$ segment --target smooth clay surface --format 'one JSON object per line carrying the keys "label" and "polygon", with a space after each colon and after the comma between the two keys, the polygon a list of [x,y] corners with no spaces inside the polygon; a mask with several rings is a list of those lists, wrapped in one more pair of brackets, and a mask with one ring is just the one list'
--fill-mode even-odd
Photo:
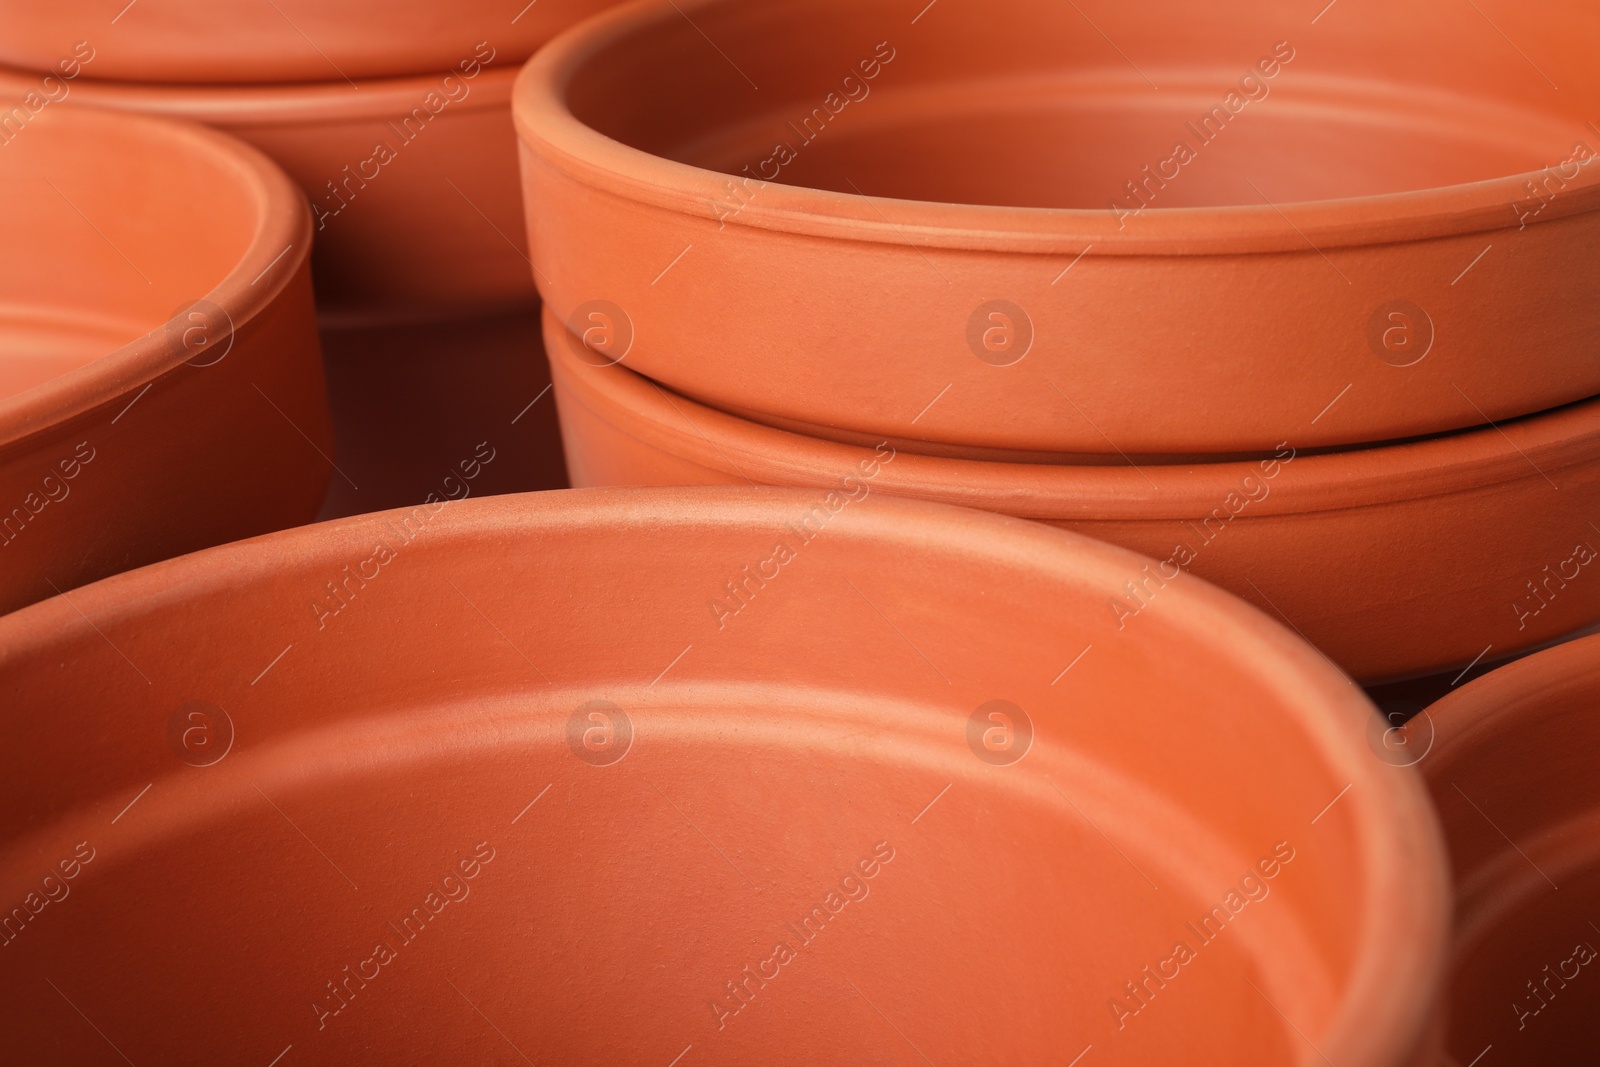
{"label": "smooth clay surface", "polygon": [[1278,1066],[1324,1053],[1340,1064],[1397,1067],[1424,1049],[1447,934],[1443,854],[1419,781],[1377,759],[1364,740],[1373,709],[1351,684],[1283,627],[1200,582],[1178,590],[1141,632],[1121,633],[1099,607],[1143,562],[1122,550],[1018,520],[873,496],[831,516],[823,492],[719,489],[531,494],[366,516],[239,544],[112,580],[0,620],[5,746],[30,756],[0,783],[0,1027],[26,1062],[101,1062],[116,1048],[134,1063],[294,1062],[885,1063],[1064,1062],[1089,1047],[1097,1063]]}
{"label": "smooth clay surface", "polygon": [[778,5],[703,0],[620,7],[562,36],[526,66],[515,94],[532,257],[546,301],[571,324],[602,304],[629,321],[634,369],[711,406],[828,435],[870,434],[938,446],[1117,455],[1269,453],[1286,438],[1302,449],[1396,440],[1533,413],[1600,393],[1600,304],[1592,299],[1600,263],[1600,136],[1589,124],[1600,103],[1600,74],[1583,44],[1600,36],[1600,11],[1588,3],[1344,0],[1319,18],[1276,1],[1164,3],[1159,17],[1122,2],[937,4],[918,14],[896,0],[806,0]]}
{"label": "smooth clay surface", "polygon": [[1463,1065],[1492,1047],[1494,1062],[1523,1067],[1589,1062],[1600,1043],[1600,939],[1593,903],[1600,885],[1600,787],[1591,768],[1600,733],[1595,713],[1600,697],[1600,637],[1589,636],[1500,668],[1432,705],[1403,730],[1407,760],[1423,771],[1441,815],[1451,856],[1457,900],[1455,944],[1448,1007],[1449,1051]]}
{"label": "smooth clay surface", "polygon": [[[1369,684],[1433,673],[1542,644],[1600,621],[1600,582],[1590,579],[1600,535],[1591,522],[1600,509],[1600,401],[1426,441],[1346,452],[1302,454],[1291,440],[1261,460],[1210,463],[1046,465],[954,459],[824,441],[762,426],[695,403],[627,369],[634,361],[582,343],[546,310],[546,333],[570,474],[575,486],[723,484],[805,485],[832,490],[872,466],[874,489],[1041,520],[1141,552],[1151,558],[1141,577],[1097,608],[1131,634],[1162,613],[1164,598],[1195,574],[1221,585],[1293,627],[1353,676]],[[1548,580],[1559,569],[1575,578]]]}
{"label": "smooth clay surface", "polygon": [[448,3],[399,0],[54,0],[41,4],[0,5],[0,63],[49,71],[85,37],[96,47],[96,77],[153,82],[239,83],[244,82],[325,81],[409,75],[447,68],[482,39],[496,43],[504,64],[519,64],[555,32],[616,0],[452,0]]}
{"label": "smooth clay surface", "polygon": [[274,160],[300,185],[311,204],[315,244],[313,259],[319,312],[347,319],[379,320],[502,312],[532,306],[536,297],[526,251],[509,97],[515,69],[484,66],[500,55],[490,42],[466,49],[437,74],[351,83],[341,80],[302,85],[155,85],[93,80],[98,72],[92,60],[75,80],[53,78],[55,103],[43,92],[47,83],[39,74],[0,68],[0,115],[21,116],[9,126],[0,120],[0,145],[25,140],[36,118],[78,104],[203,122],[254,145]]}
{"label": "smooth clay surface", "polygon": [[0,149],[0,198],[7,216],[0,235],[0,609],[10,610],[100,577],[188,551],[311,520],[329,480],[330,429],[309,277],[310,219],[298,190],[264,157],[239,141],[187,124],[75,108],[41,113]]}

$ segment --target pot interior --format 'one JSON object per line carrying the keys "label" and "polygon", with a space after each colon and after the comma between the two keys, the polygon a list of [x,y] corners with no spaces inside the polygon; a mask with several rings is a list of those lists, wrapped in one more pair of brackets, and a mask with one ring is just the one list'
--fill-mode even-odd
{"label": "pot interior", "polygon": [[[813,1],[779,7],[722,3],[696,9],[692,25],[672,11],[609,42],[585,58],[570,82],[569,103],[579,120],[635,148],[751,181],[729,188],[729,210],[754,198],[760,181],[910,200],[1020,207],[1113,209],[1125,223],[1149,209],[1215,207],[1372,196],[1480,181],[1562,165],[1580,140],[1600,146],[1580,106],[1590,87],[1570,82],[1559,95],[1478,15],[1429,2],[1400,13],[1391,5],[1347,3],[1314,26],[1284,23],[1281,5],[1166,5],[1160,17],[1110,4],[1048,5],[1008,0],[971,7],[936,3],[909,25],[900,3]],[[1427,25],[1429,40],[1448,35],[1452,48],[1427,57],[1377,43],[1403,39]],[[1541,197],[1557,196],[1581,171],[1575,164],[1553,177]],[[1573,59],[1557,40],[1549,65]]]}
{"label": "pot interior", "polygon": [[[1521,692],[1478,722],[1471,735],[1441,744],[1440,763],[1429,775],[1439,803],[1458,882],[1457,946],[1450,989],[1450,1052],[1463,1064],[1492,1044],[1498,1062],[1521,1065],[1580,1062],[1591,1056],[1600,1033],[1600,919],[1592,905],[1600,891],[1600,791],[1588,764],[1599,738],[1593,708],[1600,689],[1600,645],[1591,637],[1500,669],[1522,675]],[[1483,692],[1462,691],[1486,708],[1500,682],[1493,673],[1479,683]],[[1439,707],[1441,729],[1460,708]],[[1535,688],[1525,683],[1537,671],[1543,675]]]}
{"label": "pot interior", "polygon": [[[401,515],[323,528],[324,547],[218,561],[226,581],[164,581],[185,594],[126,615],[75,596],[115,647],[78,623],[0,669],[0,681],[40,724],[31,768],[0,786],[0,888],[22,905],[67,890],[6,930],[8,966],[48,976],[136,1062],[268,1061],[286,1046],[332,1063],[374,1058],[669,1063],[691,1045],[696,1062],[1066,1062],[1090,1044],[1100,1062],[1280,1064],[1303,1054],[1296,1027],[1326,1046],[1356,972],[1370,965],[1372,821],[1350,796],[1310,822],[1351,779],[1302,708],[1343,691],[1275,662],[1277,653],[1174,591],[1137,634],[1119,633],[1102,606],[1121,573],[1073,577],[1056,534],[973,515],[962,546],[897,501],[875,501],[807,544],[722,628],[705,603],[812,505],[804,494],[772,494],[782,505],[731,517],[727,492],[688,494],[725,514],[709,527],[619,494],[600,520],[563,531],[436,522],[408,544]],[[101,1042],[47,983],[24,981],[0,1008],[22,1047],[68,1057]],[[340,569],[382,544],[391,562],[358,587]],[[70,881],[41,882],[80,845],[96,854]],[[510,514],[502,501],[459,504],[461,515]],[[330,577],[345,588],[343,607],[329,615]]]}
{"label": "pot interior", "polygon": [[21,102],[0,120],[0,198],[9,214],[0,241],[0,399],[21,393],[101,358],[149,332],[166,326],[182,309],[212,292],[244,257],[262,223],[263,195],[243,164],[187,129],[126,115],[111,115],[53,104],[35,92],[36,111]]}
{"label": "pot interior", "polygon": [[[1297,1039],[1251,982],[1297,1019],[1322,1017],[1337,999],[1335,980],[1294,898],[1312,892],[1308,873],[1263,856],[1236,857],[1202,824],[1077,753],[1042,753],[1026,782],[1011,781],[967,755],[954,761],[937,733],[918,729],[937,709],[878,704],[846,694],[785,708],[777,693],[710,701],[693,689],[625,698],[635,732],[629,756],[611,768],[584,765],[562,736],[569,714],[592,695],[510,692],[295,739],[280,749],[219,765],[202,789],[194,779],[159,781],[141,803],[151,830],[132,848],[112,851],[103,832],[83,831],[101,852],[39,932],[23,927],[10,952],[53,973],[80,974],[101,966],[120,991],[77,987],[93,1019],[144,1052],[184,1061],[184,1051],[163,1043],[176,999],[206,1017],[236,1020],[248,1006],[271,1025],[188,1029],[195,1063],[272,1042],[339,1057],[467,1054],[475,1063],[513,1059],[475,1005],[536,1062],[667,1062],[690,1043],[711,1063],[746,1063],[764,1049],[781,1063],[973,1061],[988,1052],[1025,1063],[1095,1042],[1111,1062],[1171,1061],[1177,1050],[1194,1046],[1238,1064],[1293,1059]],[[128,901],[139,901],[140,932],[126,930]],[[243,984],[236,977],[256,967],[277,977]],[[1252,864],[1265,857],[1277,876],[1266,879]],[[1184,965],[1171,958],[1184,941],[1193,957]]]}

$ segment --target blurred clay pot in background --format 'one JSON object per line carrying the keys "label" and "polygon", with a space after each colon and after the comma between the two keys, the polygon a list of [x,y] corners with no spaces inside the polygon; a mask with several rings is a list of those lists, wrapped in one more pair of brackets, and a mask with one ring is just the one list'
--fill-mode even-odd
{"label": "blurred clay pot in background", "polygon": [[124,569],[312,519],[328,485],[331,435],[308,269],[311,223],[299,190],[261,154],[239,141],[191,124],[58,107],[36,115],[0,146],[0,198],[7,220],[0,233],[0,529],[0,611],[7,611]]}
{"label": "blurred clay pot in background", "polygon": [[932,457],[823,441],[763,426],[694,403],[644,378],[568,333],[546,308],[546,335],[571,480],[575,486],[750,483],[839,489],[860,483],[885,492],[1039,519],[1153,556],[1146,573],[1100,609],[1131,631],[1159,612],[1171,584],[1190,571],[1236,593],[1293,626],[1350,674],[1369,684],[1460,668],[1476,658],[1535,646],[1600,621],[1600,532],[1590,522],[1600,511],[1600,401],[1421,442],[1304,456],[1289,445],[1264,460],[1131,466],[1014,464]]}
{"label": "blurred clay pot in background", "polygon": [[1600,637],[1590,636],[1512,663],[1445,697],[1405,727],[1405,746],[1430,785],[1445,830],[1458,899],[1454,954],[1449,991],[1449,1052],[1464,1065],[1493,1045],[1492,1062],[1530,1067],[1591,1061],[1600,1029],[1600,938],[1593,902],[1600,891],[1600,781],[1592,768],[1600,737]]}
{"label": "blurred clay pot in background", "polygon": [[460,500],[470,496],[565,488],[567,480],[537,310],[496,315],[420,322],[323,324],[322,336],[339,467],[320,516],[329,518],[439,500]]}
{"label": "blurred clay pot in background", "polygon": [[70,896],[5,931],[9,986],[0,1021],[22,1059],[82,1062],[106,1050],[85,1015],[134,1062],[231,1063],[291,1046],[301,1061],[668,1062],[692,1046],[696,1064],[1044,1062],[1092,1046],[1100,1064],[1305,1062],[1309,1041],[1339,1065],[1398,1067],[1425,1055],[1449,928],[1444,859],[1421,783],[1375,759],[1363,740],[1373,709],[1354,687],[1292,633],[1204,582],[1185,583],[1144,629],[1123,633],[1099,607],[1145,562],[1120,549],[1016,519],[877,496],[852,504],[813,536],[823,492],[721,489],[536,493],[365,516],[245,542],[113,580],[0,620],[0,685],[13,712],[0,725],[0,900],[70,884]]}
{"label": "blurred clay pot in background", "polygon": [[485,39],[498,50],[497,62],[514,65],[525,59],[554,32],[616,0],[453,0],[446,4],[399,0],[227,0],[105,0],[51,0],[49,4],[0,6],[0,63],[45,70],[86,36],[94,48],[96,77],[163,82],[260,82],[379,78],[447,68]]}
{"label": "blurred clay pot in background", "polygon": [[[319,311],[345,314],[424,316],[498,312],[531,305],[536,297],[525,252],[521,204],[508,100],[515,69],[483,67],[490,51],[465,53],[441,73],[384,80],[272,86],[155,85],[91,80],[93,61],[76,80],[58,81],[60,101],[43,106],[39,114],[76,103],[190,119],[219,128],[255,145],[280,164],[310,197],[314,219],[314,269]],[[24,71],[0,70],[0,110],[39,91],[41,77]]]}
{"label": "blurred clay pot in background", "polygon": [[[1588,48],[1600,34],[1600,10],[1569,0],[1555,4],[1348,1],[1315,22],[1287,17],[1277,0],[1165,4],[1160,20],[1113,0],[1049,6],[1026,0],[930,7],[915,18],[891,0],[804,0],[782,4],[632,3],[568,31],[528,62],[514,92],[531,249],[544,299],[581,332],[598,306],[631,319],[633,369],[716,408],[827,438],[850,433],[968,448],[1114,454],[1262,453],[1404,439],[1542,411],[1600,393],[1600,138],[1586,123],[1600,104],[1600,75]],[[1421,62],[1413,41],[1449,42]]]}

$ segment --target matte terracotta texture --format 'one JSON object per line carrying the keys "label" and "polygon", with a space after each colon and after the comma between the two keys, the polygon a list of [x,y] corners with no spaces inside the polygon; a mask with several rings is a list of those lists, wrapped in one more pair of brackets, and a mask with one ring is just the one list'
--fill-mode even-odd
{"label": "matte terracotta texture", "polygon": [[[273,86],[164,86],[89,80],[96,67],[66,85],[61,102],[42,106],[39,113],[77,103],[195,120],[219,128],[255,145],[281,165],[310,196],[315,224],[314,268],[319,308],[327,314],[374,317],[487,314],[529,306],[536,297],[523,244],[522,211],[508,101],[515,70],[482,67],[483,58],[497,54],[492,47],[477,53],[468,48],[449,72],[353,84],[341,80],[317,84]],[[38,74],[0,70],[0,117],[40,89]],[[0,145],[25,136],[29,118],[16,136],[0,120]]]}
{"label": "matte terracotta texture", "polygon": [[1589,1063],[1600,1040],[1600,984],[1593,981],[1600,945],[1592,902],[1600,885],[1600,837],[1595,833],[1600,794],[1592,764],[1600,738],[1600,637],[1591,636],[1513,663],[1463,687],[1408,724],[1404,736],[1428,782],[1446,831],[1458,901],[1449,1007],[1449,1051],[1463,1065],[1492,1045],[1494,1062],[1517,1066]]}
{"label": "matte terracotta texture", "polygon": [[193,125],[82,109],[56,109],[39,115],[0,148],[0,199],[7,220],[0,230],[0,552],[0,611],[7,611],[130,567],[312,519],[328,484],[331,437],[308,270],[311,223],[299,191],[265,157],[245,144]]}
{"label": "matte terracotta texture", "polygon": [[48,70],[86,34],[95,46],[97,77],[166,82],[320,81],[395,76],[447,68],[482,39],[495,43],[501,64],[519,64],[556,31],[616,0],[452,0],[448,3],[384,0],[126,0],[52,0],[44,4],[0,4],[0,63]]}
{"label": "matte terracotta texture", "polygon": [[877,457],[894,455],[873,481],[882,491],[1046,521],[1153,556],[1147,575],[1100,609],[1132,631],[1160,613],[1170,585],[1186,571],[1207,578],[1286,621],[1348,672],[1368,685],[1466,666],[1492,644],[1495,655],[1538,645],[1600,621],[1600,584],[1574,583],[1555,597],[1534,597],[1532,583],[1598,536],[1590,523],[1600,506],[1600,400],[1433,440],[1342,453],[1299,455],[1291,443],[1261,461],[1127,466],[1030,465],[937,458],[822,441],[763,426],[696,404],[626,369],[578,342],[546,309],[546,334],[570,475],[575,486],[747,483],[835,488]]}
{"label": "matte terracotta texture", "polygon": [[565,488],[568,484],[537,311],[462,319],[361,326],[325,324],[322,335],[340,473],[333,478],[320,517],[332,518],[437,500],[459,500],[471,496]]}
{"label": "matte terracotta texture", "polygon": [[1142,632],[1120,633],[1098,605],[1144,564],[1123,550],[1017,519],[866,495],[831,516],[823,492],[719,489],[540,493],[366,516],[230,546],[107,582],[0,620],[0,684],[13,708],[3,749],[29,758],[0,778],[0,890],[9,908],[65,884],[58,864],[79,854],[69,895],[8,928],[1,1017],[11,1049],[31,1062],[91,1062],[110,1040],[136,1064],[266,1061],[290,1044],[297,1061],[669,1063],[690,1047],[698,1063],[1029,1063],[1069,1058],[1091,1043],[1098,1063],[1279,1065],[1315,1059],[1308,1041],[1342,1066],[1391,1067],[1424,1052],[1448,933],[1444,859],[1420,782],[1374,758],[1364,739],[1373,710],[1356,688],[1283,627],[1202,582],[1186,584]]}
{"label": "matte terracotta texture", "polygon": [[598,301],[627,316],[633,369],[714,407],[828,436],[867,434],[936,446],[1107,454],[1271,453],[1284,439],[1303,449],[1408,438],[1542,411],[1599,393],[1600,136],[1587,124],[1600,104],[1600,75],[1589,46],[1600,34],[1600,10],[1586,3],[1344,1],[1318,18],[1275,1],[1167,3],[1156,19],[1137,4],[1001,1],[913,10],[890,0],[806,0],[778,5],[702,0],[630,4],[577,27],[534,56],[514,91],[531,248],[544,296],[564,321],[588,323]]}

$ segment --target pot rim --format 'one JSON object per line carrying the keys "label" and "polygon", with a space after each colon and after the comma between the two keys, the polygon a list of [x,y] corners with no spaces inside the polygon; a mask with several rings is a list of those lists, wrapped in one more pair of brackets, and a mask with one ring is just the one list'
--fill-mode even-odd
{"label": "pot rim", "polygon": [[[1544,478],[1600,457],[1600,397],[1541,413],[1419,440],[1289,457],[1297,474],[1249,505],[1254,516],[1309,514],[1444,496],[1532,478]],[[948,458],[899,452],[874,478],[884,488],[924,499],[1041,519],[1080,520],[1181,520],[1207,516],[1231,494],[1245,495],[1244,478],[1261,483],[1268,459],[1156,465],[1049,465]],[[602,420],[635,439],[724,473],[774,484],[827,484],[857,472],[859,463],[879,455],[873,448],[808,437],[727,414],[671,391],[620,364],[601,368],[584,365],[563,343],[577,343],[546,306],[547,349],[557,384]],[[601,407],[590,400],[596,393],[604,397]]]}
{"label": "pot rim", "polygon": [[1476,678],[1423,709],[1411,722],[1426,716],[1435,732],[1434,743],[1439,750],[1437,759],[1424,759],[1419,766],[1428,781],[1448,773],[1456,764],[1481,760],[1498,734],[1545,716],[1553,689],[1592,689],[1600,685],[1600,633],[1589,633],[1524,656]]}
{"label": "pot rim", "polygon": [[[631,0],[564,31],[534,55],[518,74],[511,102],[519,140],[575,181],[643,204],[716,222],[784,233],[926,248],[1076,255],[1092,247],[1102,256],[1299,252],[1396,243],[1502,229],[1510,224],[1508,207],[1524,198],[1522,185],[1545,170],[1421,190],[1336,199],[1193,208],[1148,208],[1135,234],[1120,230],[1114,214],[1104,209],[1003,207],[871,197],[769,182],[758,183],[761,193],[724,220],[716,210],[730,175],[669,160],[617,142],[580,121],[566,105],[567,91],[574,75],[601,51],[625,39],[729,0]],[[1546,223],[1600,207],[1600,165],[1576,178],[1533,224]]]}
{"label": "pot rim", "polygon": [[[311,249],[311,215],[303,194],[286,174],[257,149],[229,135],[193,123],[148,115],[75,108],[42,117],[47,121],[79,125],[100,144],[115,144],[115,137],[129,133],[161,145],[179,165],[186,155],[206,154],[227,167],[233,179],[252,197],[257,226],[239,260],[209,291],[194,298],[208,300],[227,311],[235,335],[276,301],[307,264]],[[172,336],[170,319],[114,351],[32,388],[0,400],[0,447],[12,445],[121,399],[185,364],[193,356]]]}
{"label": "pot rim", "polygon": [[[510,99],[518,69],[517,65],[483,67],[471,79],[456,70],[392,77],[337,81],[254,83],[231,85],[140,82],[79,77],[70,81],[71,93],[82,93],[89,104],[177,117],[222,126],[284,123],[327,125],[341,122],[395,118],[397,109],[418,105],[426,92],[436,89],[445,77],[453,76],[470,84],[473,90],[465,99],[449,103],[450,110],[491,110],[504,107]],[[39,77],[26,70],[0,65],[0,95],[33,88]]]}
{"label": "pot rim", "polygon": [[[1448,932],[1448,876],[1442,840],[1419,775],[1375,760],[1365,746],[1365,720],[1375,713],[1363,692],[1316,651],[1267,614],[1202,580],[1179,593],[1191,606],[1173,620],[1202,644],[1224,643],[1259,671],[1265,683],[1297,698],[1283,704],[1333,776],[1348,776],[1364,869],[1362,903],[1365,919],[1340,1009],[1327,1027],[1327,1048],[1352,1061],[1401,1065],[1398,1052],[1421,1041],[1431,1007],[1441,987]],[[106,578],[0,617],[0,670],[38,658],[49,645],[81,633],[84,618],[101,625],[130,624],[155,609],[179,606],[203,594],[274,581],[290,569],[345,560],[369,546],[374,532],[415,509],[400,509],[309,525],[212,548]],[[450,502],[448,520],[433,525],[421,552],[447,551],[452,546],[635,523],[646,513],[655,531],[704,529],[708,522],[770,525],[789,518],[798,502],[814,503],[815,490],[721,487],[557,490]],[[936,544],[948,552],[979,558],[990,568],[1053,569],[1077,576],[1124,572],[1142,556],[1085,536],[1001,515],[887,497],[852,529],[864,540],[911,546]],[[1391,992],[1396,984],[1431,994],[1409,1002]],[[1309,691],[1324,698],[1316,710],[1304,697]],[[1410,947],[1400,960],[1393,957],[1396,944]]]}

